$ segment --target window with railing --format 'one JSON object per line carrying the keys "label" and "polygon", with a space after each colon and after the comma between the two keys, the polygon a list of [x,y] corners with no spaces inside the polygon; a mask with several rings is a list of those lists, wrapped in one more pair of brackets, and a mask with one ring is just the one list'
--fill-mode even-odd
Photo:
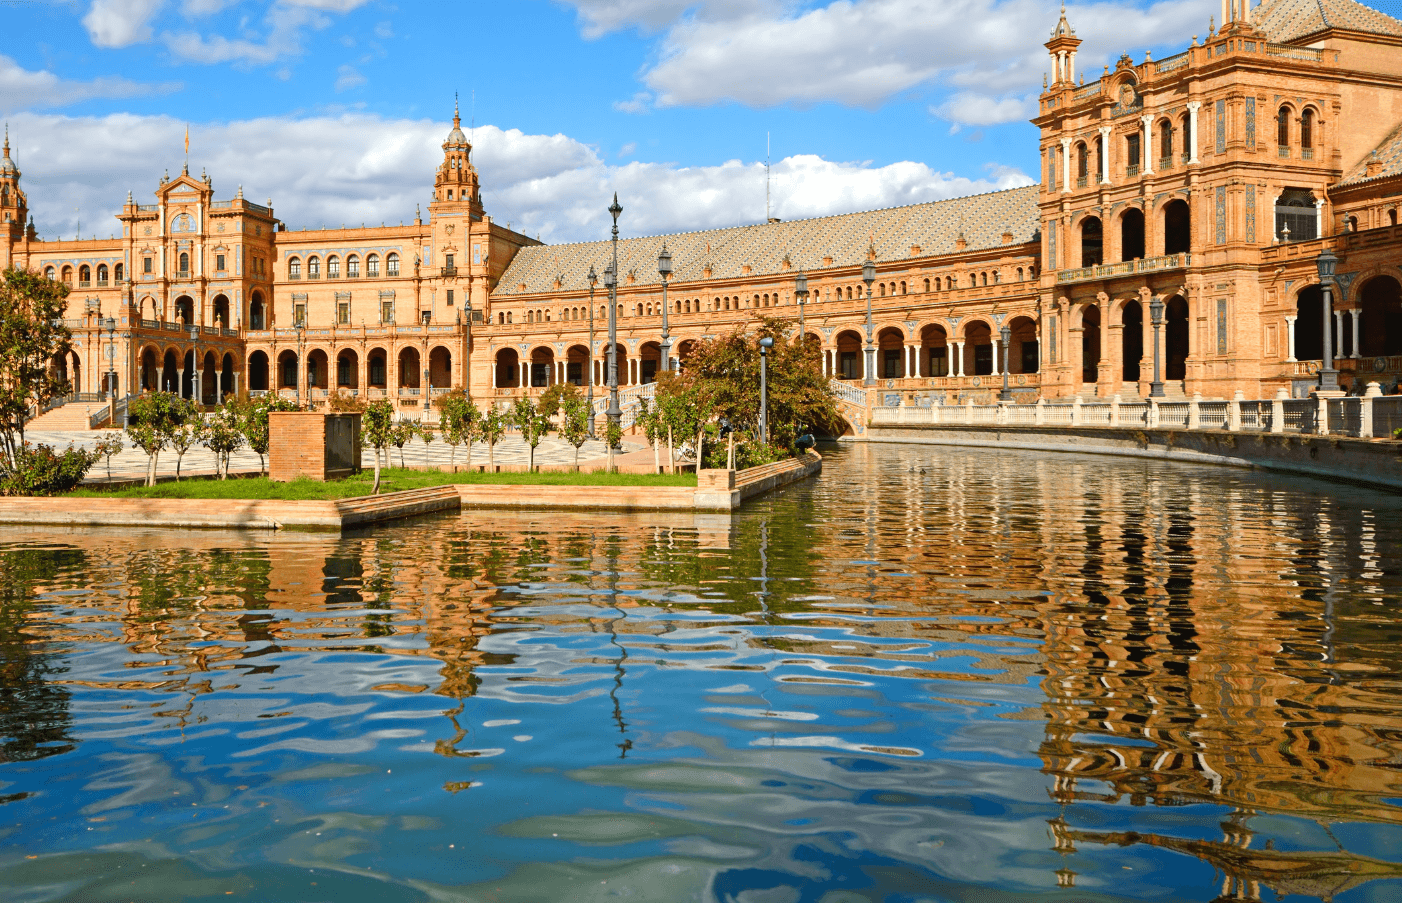
{"label": "window with railing", "polygon": [[385,301],[381,303],[380,312],[380,320],[381,324],[392,324],[394,321],[394,311],[393,302],[389,301]]}
{"label": "window with railing", "polygon": [[311,257],[307,263],[307,279],[320,279],[320,260],[316,257]]}
{"label": "window with railing", "polygon": [[376,278],[379,274],[379,259],[377,255],[372,254],[367,257],[366,264],[367,276],[371,278]]}
{"label": "window with railing", "polygon": [[360,263],[358,256],[351,255],[347,260],[347,277],[353,279],[359,277]]}
{"label": "window with railing", "polygon": [[391,277],[399,277],[400,263],[398,255],[392,253],[388,255],[386,263],[387,275]]}
{"label": "window with railing", "polygon": [[348,325],[350,322],[350,307],[349,302],[342,301],[338,303],[337,312],[337,321],[338,325]]}
{"label": "window with railing", "polygon": [[301,279],[301,261],[297,258],[292,258],[288,263],[288,278],[292,280],[297,280]]}
{"label": "window with railing", "polygon": [[327,260],[327,279],[338,279],[340,276],[340,261],[338,257],[332,256]]}

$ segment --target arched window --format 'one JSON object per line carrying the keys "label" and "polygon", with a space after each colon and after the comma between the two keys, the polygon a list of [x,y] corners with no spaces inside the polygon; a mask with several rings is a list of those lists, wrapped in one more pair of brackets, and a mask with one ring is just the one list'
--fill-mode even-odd
{"label": "arched window", "polygon": [[900,293],[903,295],[907,294],[907,288],[906,284],[903,280],[900,284]]}
{"label": "arched window", "polygon": [[1077,163],[1077,167],[1078,187],[1085,187],[1089,171],[1089,154],[1087,146],[1083,143],[1078,143],[1076,151]]}
{"label": "arched window", "polygon": [[400,272],[400,261],[398,253],[389,253],[386,259],[386,270],[388,276],[393,277],[399,276]]}
{"label": "arched window", "polygon": [[1171,122],[1167,119],[1163,119],[1160,125],[1160,156],[1163,161],[1170,162],[1172,157],[1173,135],[1173,128]]}
{"label": "arched window", "polygon": [[338,279],[340,276],[340,261],[338,257],[333,255],[327,259],[327,279]]}
{"label": "arched window", "polygon": [[985,272],[981,274],[981,286],[988,286],[988,274]]}
{"label": "arched window", "polygon": [[121,264],[116,264],[114,268],[114,282],[119,283],[124,280],[124,266]]}
{"label": "arched window", "polygon": [[1398,225],[1398,212],[1395,208],[1388,211],[1389,224],[1392,226]]}
{"label": "arched window", "polygon": [[81,285],[88,285],[91,281],[91,269],[86,265],[82,265],[79,270],[79,280]]}
{"label": "arched window", "polygon": [[1140,141],[1140,133],[1136,131],[1126,136],[1126,153],[1127,175],[1132,176],[1138,175],[1142,163]]}
{"label": "arched window", "polygon": [[886,294],[886,286],[883,282],[879,287],[879,296],[883,298]]}
{"label": "arched window", "polygon": [[1302,149],[1312,149],[1313,145],[1313,122],[1314,114],[1312,109],[1306,108],[1303,112],[1301,117],[1300,138],[1300,144]]}
{"label": "arched window", "polygon": [[350,255],[347,259],[346,265],[348,278],[358,278],[360,274],[359,271],[360,262],[358,256],[354,255]]}
{"label": "arched window", "polygon": [[299,258],[294,257],[289,259],[288,264],[288,277],[291,279],[301,279],[301,262]]}
{"label": "arched window", "polygon": [[316,279],[320,278],[320,258],[313,256],[308,259],[307,266],[307,275],[309,279]]}
{"label": "arched window", "polygon": [[1346,231],[1355,233],[1359,231],[1359,224],[1356,216],[1349,216],[1346,221],[1347,225]]}
{"label": "arched window", "polygon": [[190,271],[189,262],[189,254],[182,252],[179,256],[179,273],[188,276]]}
{"label": "arched window", "polygon": [[637,311],[636,315],[640,317],[644,315],[644,305],[641,303],[637,303]]}
{"label": "arched window", "polygon": [[544,318],[545,322],[551,322],[551,313],[548,309],[544,313]]}
{"label": "arched window", "polygon": [[51,281],[55,281],[56,272],[54,267],[50,266],[45,269],[45,277]]}
{"label": "arched window", "polygon": [[946,290],[953,290],[955,287],[955,277],[951,276],[946,277]]}
{"label": "arched window", "polygon": [[1287,106],[1281,106],[1278,112],[1277,121],[1277,132],[1278,130],[1277,142],[1280,147],[1287,147],[1289,144],[1291,109]]}
{"label": "arched window", "polygon": [[924,291],[928,294],[931,290],[931,280],[927,278],[924,281]]}
{"label": "arched window", "polygon": [[378,277],[379,273],[379,257],[375,254],[371,254],[367,256],[366,265],[367,276],[373,278]]}
{"label": "arched window", "polygon": [[999,284],[1001,280],[1000,271],[994,271],[993,276],[993,280],[995,284]]}
{"label": "arched window", "polygon": [[97,272],[97,278],[100,285],[105,285],[108,281],[109,271],[106,265],[99,265]]}

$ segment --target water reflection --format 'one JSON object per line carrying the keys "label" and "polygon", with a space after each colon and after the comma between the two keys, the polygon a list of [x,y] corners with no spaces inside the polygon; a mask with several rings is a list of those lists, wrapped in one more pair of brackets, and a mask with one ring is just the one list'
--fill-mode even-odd
{"label": "water reflection", "polygon": [[1399,692],[1402,503],[1366,492],[1213,469],[1088,457],[890,447],[838,450],[820,481],[764,499],[739,516],[515,514],[438,517],[346,536],[183,533],[74,531],[0,532],[0,883],[33,900],[102,898],[138,872],[148,900],[277,891],[280,899],[583,899],[625,883],[643,900],[1023,900],[1038,893],[1095,899],[1256,899],[1266,890],[1332,900],[1379,900],[1402,893],[1396,850],[1402,848],[1402,707]]}

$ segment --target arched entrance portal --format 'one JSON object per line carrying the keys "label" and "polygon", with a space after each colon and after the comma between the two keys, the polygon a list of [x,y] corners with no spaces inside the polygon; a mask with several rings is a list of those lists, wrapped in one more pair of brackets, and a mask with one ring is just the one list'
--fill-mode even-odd
{"label": "arched entrance portal", "polygon": [[1186,363],[1189,353],[1189,330],[1188,307],[1186,300],[1179,296],[1174,296],[1168,300],[1165,309],[1165,371],[1164,378],[1168,380],[1182,380],[1186,378]]}
{"label": "arched entrance portal", "polygon": [[1094,384],[1098,382],[1098,367],[1101,355],[1101,320],[1099,306],[1091,304],[1084,306],[1082,314],[1082,383]]}
{"label": "arched entrance portal", "polygon": [[1141,378],[1141,365],[1143,357],[1144,345],[1143,308],[1139,300],[1130,300],[1125,303],[1122,313],[1123,328],[1122,335],[1122,347],[1123,365],[1122,382],[1138,382]]}
{"label": "arched entrance portal", "polygon": [[1397,280],[1389,276],[1376,276],[1363,285],[1358,295],[1361,314],[1360,337],[1360,354],[1369,357],[1402,355],[1402,289]]}

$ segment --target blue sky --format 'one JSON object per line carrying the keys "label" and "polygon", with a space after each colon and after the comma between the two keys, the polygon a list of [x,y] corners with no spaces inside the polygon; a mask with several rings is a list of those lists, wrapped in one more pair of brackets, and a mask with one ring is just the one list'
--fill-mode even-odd
{"label": "blue sky", "polygon": [[[916,202],[1026,184],[1037,171],[1036,131],[1028,123],[1046,66],[1044,42],[1060,12],[1054,3],[1025,0],[503,0],[499,2],[395,3],[384,0],[0,0],[0,32],[17,36],[0,53],[0,111],[7,119],[41,235],[108,234],[128,189],[147,203],[162,171],[181,166],[184,127],[191,125],[191,170],[208,169],[220,198],[240,187],[258,202],[270,198],[291,228],[409,219],[426,201],[457,91],[465,120],[476,118],[474,141],[489,214],[548,241],[586,240],[604,235],[608,197],[620,191],[625,235],[761,222],[765,214],[764,146],[771,137],[773,215],[794,218]],[[1173,53],[1206,28],[1212,0],[1149,4],[1115,0],[1069,7],[1068,16],[1083,39],[1081,70],[1094,74],[1120,54]]]}

